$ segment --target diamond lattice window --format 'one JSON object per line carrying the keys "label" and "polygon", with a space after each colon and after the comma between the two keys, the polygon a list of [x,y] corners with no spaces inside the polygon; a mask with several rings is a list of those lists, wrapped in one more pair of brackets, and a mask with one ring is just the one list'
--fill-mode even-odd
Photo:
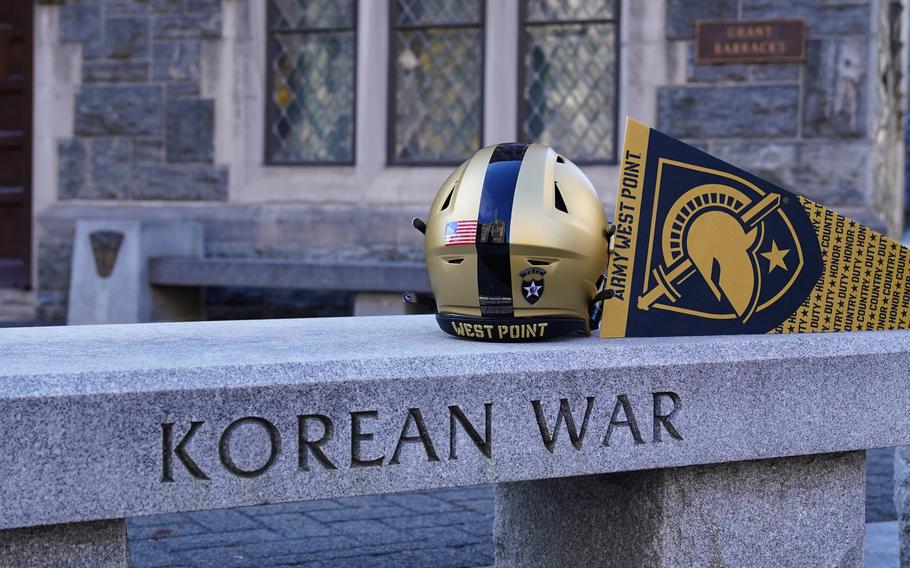
{"label": "diamond lattice window", "polygon": [[525,0],[523,7],[522,54],[522,81],[519,94],[519,138],[551,145],[574,161],[582,163],[609,163],[615,161],[616,144],[618,31],[616,16],[617,7],[615,0]]}
{"label": "diamond lattice window", "polygon": [[266,148],[266,161],[271,164],[324,164],[353,163],[355,122],[356,0],[269,0],[269,58]]}
{"label": "diamond lattice window", "polygon": [[483,0],[393,0],[391,31],[392,57],[390,72],[389,162],[402,164],[458,163],[477,150],[481,143],[482,123],[483,29]]}

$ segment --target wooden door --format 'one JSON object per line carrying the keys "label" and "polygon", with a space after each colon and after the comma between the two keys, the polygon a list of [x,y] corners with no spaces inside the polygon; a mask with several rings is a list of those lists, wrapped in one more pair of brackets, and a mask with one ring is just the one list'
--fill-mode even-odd
{"label": "wooden door", "polygon": [[29,287],[31,258],[31,157],[32,103],[32,0],[0,0],[0,287]]}

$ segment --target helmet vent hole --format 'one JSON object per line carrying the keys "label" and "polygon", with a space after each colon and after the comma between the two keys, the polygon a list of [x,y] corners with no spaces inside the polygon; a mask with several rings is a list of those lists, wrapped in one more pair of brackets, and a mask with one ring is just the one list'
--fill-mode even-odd
{"label": "helmet vent hole", "polygon": [[565,202],[558,185],[554,181],[555,197],[555,208],[563,212],[568,213],[568,210]]}
{"label": "helmet vent hole", "polygon": [[442,211],[446,210],[449,206],[450,205],[452,196],[455,188],[453,187],[449,192],[446,197],[440,209],[440,211]]}
{"label": "helmet vent hole", "polygon": [[535,266],[548,266],[552,263],[549,261],[537,259],[528,259],[527,261],[530,265]]}
{"label": "helmet vent hole", "polygon": [[565,161],[563,157],[559,155],[557,155],[556,162],[559,163],[565,163]]}
{"label": "helmet vent hole", "polygon": [[454,258],[452,259],[447,259],[446,263],[457,265],[462,264],[464,260],[464,258]]}

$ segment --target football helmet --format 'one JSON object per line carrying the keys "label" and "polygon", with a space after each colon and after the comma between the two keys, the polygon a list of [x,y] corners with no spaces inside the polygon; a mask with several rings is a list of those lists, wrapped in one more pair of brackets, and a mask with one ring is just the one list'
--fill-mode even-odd
{"label": "football helmet", "polygon": [[[607,296],[602,284],[613,230],[593,185],[576,165],[546,145],[536,144],[500,144],[483,148],[455,169],[442,185],[433,201],[426,224],[416,218],[413,225],[425,234],[425,255],[440,329],[455,336],[488,341],[523,341],[547,339],[574,333],[587,334],[599,324],[599,303]],[[415,294],[405,294],[405,301],[419,301]]]}

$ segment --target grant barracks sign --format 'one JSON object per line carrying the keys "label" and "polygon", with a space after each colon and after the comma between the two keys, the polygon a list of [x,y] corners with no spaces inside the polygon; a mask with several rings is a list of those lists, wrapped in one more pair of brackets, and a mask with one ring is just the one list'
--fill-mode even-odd
{"label": "grant barracks sign", "polygon": [[732,63],[757,63],[802,62],[805,57],[805,30],[803,20],[788,20],[696,21],[696,63],[701,64]]}
{"label": "grant barracks sign", "polygon": [[[341,415],[315,413],[301,414],[280,422],[260,416],[239,417],[226,425],[197,420],[160,424],[161,459],[160,482],[167,483],[209,480],[217,468],[237,478],[257,478],[276,468],[308,472],[314,469],[329,470],[390,467],[404,462],[428,464],[450,462],[471,453],[482,461],[492,461],[496,455],[497,443],[494,418],[497,407],[495,403],[485,403],[473,409],[451,404],[442,412],[414,407],[391,413],[374,409],[352,410]],[[510,431],[510,443],[499,446],[505,449],[515,441],[529,450],[524,454],[531,459],[550,456],[561,446],[571,452],[609,451],[611,444],[637,445],[684,441],[677,419],[682,407],[681,397],[674,391],[632,394],[620,394],[604,397],[564,398],[545,401],[535,399],[517,407],[509,405],[509,415],[524,406],[526,430],[517,434],[525,439],[517,441]]]}

